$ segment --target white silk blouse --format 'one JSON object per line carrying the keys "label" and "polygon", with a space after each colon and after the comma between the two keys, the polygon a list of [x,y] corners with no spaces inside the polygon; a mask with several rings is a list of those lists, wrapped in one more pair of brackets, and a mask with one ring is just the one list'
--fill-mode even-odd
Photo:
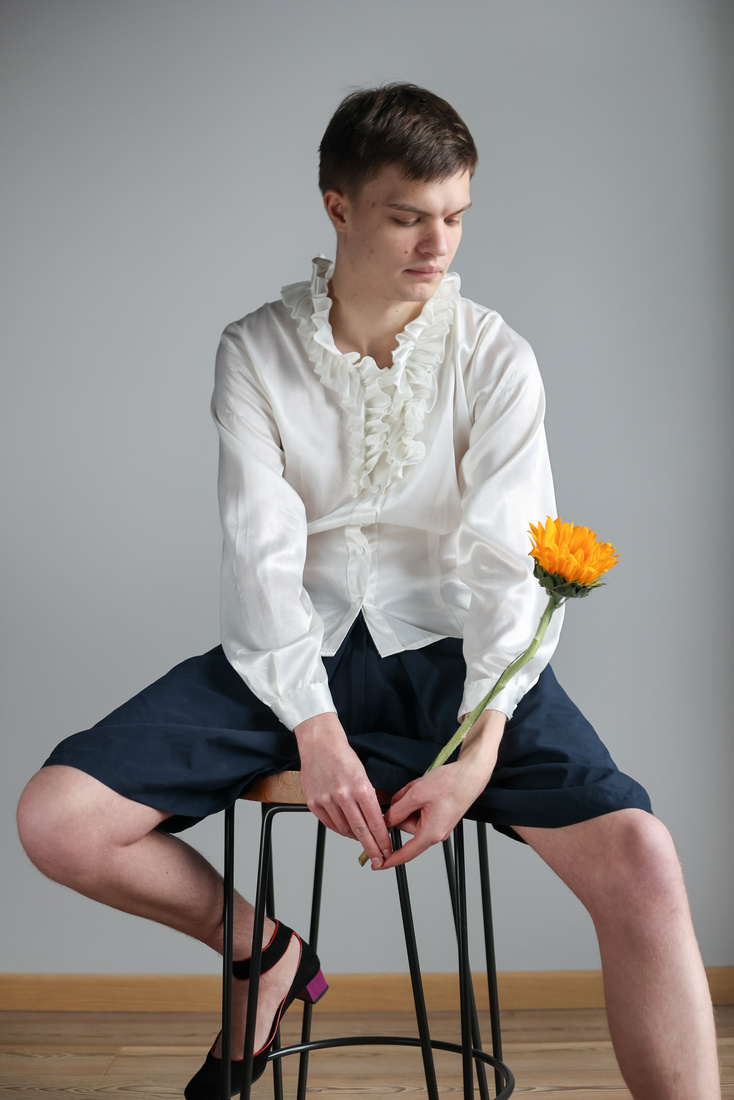
{"label": "white silk blouse", "polygon": [[[495,312],[460,297],[458,275],[449,272],[419,315],[399,336],[391,368],[379,369],[373,359],[337,350],[329,323],[328,285],[334,265],[318,256],[311,280],[284,287],[280,301],[268,304],[225,329],[218,352],[212,411],[220,436],[219,496],[224,538],[222,581],[222,643],[229,661],[251,689],[289,729],[319,713],[335,711],[321,657],[334,654],[361,611],[380,655],[418,648],[447,636],[463,638],[467,674],[460,714],[475,708],[508,664],[530,643],[547,600],[532,571],[528,525],[556,514],[543,422],[544,393],[533,351]],[[491,704],[508,715],[535,681],[555,648],[563,616],[557,611],[537,654]]]}

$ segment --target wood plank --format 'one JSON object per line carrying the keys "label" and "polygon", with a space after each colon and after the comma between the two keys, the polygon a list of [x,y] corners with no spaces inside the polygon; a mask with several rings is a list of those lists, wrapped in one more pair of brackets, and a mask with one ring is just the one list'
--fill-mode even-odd
{"label": "wood plank", "polygon": [[27,1074],[32,1076],[67,1075],[72,1074],[82,1076],[101,1076],[108,1070],[114,1058],[112,1054],[86,1051],[79,1051],[18,1048],[0,1050],[0,1081],[7,1075]]}
{"label": "wood plank", "polygon": [[155,1012],[221,1011],[221,979],[207,975],[108,975],[0,974],[0,1007],[14,1011],[33,1011],[106,1012],[110,1011]]}
{"label": "wood plank", "polygon": [[[301,786],[301,771],[292,770],[278,773],[255,781],[247,792],[241,796],[242,799],[262,803],[282,803],[292,805],[307,805]],[[380,804],[384,806],[390,804],[391,796],[378,788],[376,792]]]}
{"label": "wood plank", "polygon": [[306,803],[301,786],[300,771],[284,771],[262,779],[256,780],[245,795],[241,796],[245,800],[254,801],[262,803],[284,803],[292,805],[305,805]]}
{"label": "wood plank", "polygon": [[[136,1100],[180,1100],[184,1085],[200,1063],[217,1027],[217,1013],[126,1013],[0,1012],[0,1096],[20,1095],[28,1100]],[[614,1062],[603,1011],[593,1010],[508,1011],[502,1015],[506,1057],[518,1080],[517,1095],[531,1092],[555,1100],[630,1100]],[[417,1052],[385,1047],[326,1050],[312,1056],[308,1094],[381,1100],[389,1096],[423,1100],[426,1096]],[[411,1013],[326,1013],[319,1004],[314,1014],[314,1031],[320,1035],[346,1034],[413,1034],[416,1027]],[[717,1010],[723,1084],[722,1097],[734,1100],[734,1005]],[[457,1056],[440,1052],[437,1058],[440,1097],[461,1100],[462,1086]],[[454,1042],[459,1033],[456,1013],[431,1013],[431,1032]],[[284,1019],[283,1042],[297,1042],[301,1013],[292,1010]],[[269,1072],[253,1089],[253,1100],[265,1100],[273,1096]],[[295,1059],[285,1061],[286,1097],[294,1096]],[[488,1024],[488,1013],[481,1012],[480,1023],[484,1033]]]}
{"label": "wood plank", "polygon": [[[0,974],[0,1008],[13,1011],[125,1012],[219,1012],[221,1003],[220,978],[211,975],[98,975]],[[557,971],[553,972],[506,972],[498,975],[500,1002],[504,1009],[603,1008],[601,971]],[[329,976],[328,1007],[334,1012],[409,1011],[413,1005],[409,979],[406,974],[335,974]],[[458,1005],[458,980],[455,974],[434,974],[423,975],[428,1007],[435,1011],[454,1011]],[[734,1004],[734,966],[707,969],[714,1004]],[[487,1008],[486,981],[482,973],[474,975],[478,1008]]]}

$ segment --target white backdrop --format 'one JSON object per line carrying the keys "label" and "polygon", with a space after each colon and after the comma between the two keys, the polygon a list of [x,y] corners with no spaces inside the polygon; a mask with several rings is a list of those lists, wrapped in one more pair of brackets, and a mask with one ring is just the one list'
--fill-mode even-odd
{"label": "white backdrop", "polygon": [[[21,853],[11,817],[18,792],[58,739],[90,724],[177,661],[218,642],[219,532],[215,498],[216,444],[208,412],[214,350],[222,327],[308,273],[310,256],[333,247],[316,186],[317,146],[329,115],[351,87],[400,78],[427,85],[456,105],[475,135],[481,159],[457,266],[466,295],[496,308],[534,344],[544,375],[560,514],[617,544],[623,559],[604,590],[570,609],[554,668],[624,767],[645,783],[680,847],[706,964],[732,965],[732,651],[731,366],[731,5],[713,0],[377,0],[370,3],[215,0],[5,0],[0,6],[0,77],[2,173],[2,488],[3,930],[0,965],[5,971],[195,973],[218,968],[205,949],[167,931],[100,908],[41,878]],[[593,968],[599,963],[592,931],[579,905],[526,848],[493,836],[492,853],[500,968],[513,970]],[[393,971],[406,965],[392,933],[396,904],[392,879],[358,869],[355,846],[334,837],[328,874],[324,966],[333,971]],[[453,969],[440,852],[429,852],[412,868],[425,970]],[[303,928],[310,843],[299,820],[281,827],[280,915]],[[192,831],[191,840],[219,860],[221,822],[209,820]],[[257,816],[249,807],[240,814],[243,888],[252,880],[252,858],[243,856]]]}

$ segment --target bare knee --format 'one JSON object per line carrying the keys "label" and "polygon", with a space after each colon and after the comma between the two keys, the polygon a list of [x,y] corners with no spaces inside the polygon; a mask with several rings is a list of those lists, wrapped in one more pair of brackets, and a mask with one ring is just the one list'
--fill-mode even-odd
{"label": "bare knee", "polygon": [[641,916],[654,924],[657,918],[664,922],[677,916],[688,914],[688,903],[681,868],[670,833],[658,819],[642,811],[635,811],[621,817],[611,832],[598,887],[595,892],[596,914],[601,920],[610,919],[618,922],[627,918],[633,922]]}
{"label": "bare knee", "polygon": [[19,837],[28,856],[38,869],[54,880],[73,886],[108,859],[116,847],[128,845],[154,828],[166,815],[126,799],[92,777],[74,768],[63,766],[45,767],[30,780],[20,799],[17,815]]}
{"label": "bare knee", "polygon": [[627,820],[620,832],[615,861],[620,867],[629,871],[635,885],[641,883],[654,890],[666,890],[682,881],[680,866],[672,838],[664,824],[652,815],[640,812]]}
{"label": "bare knee", "polygon": [[31,861],[49,877],[62,881],[66,878],[65,872],[74,861],[74,853],[81,845],[88,811],[84,797],[85,776],[75,769],[64,767],[49,767],[43,769],[30,780],[20,799],[17,812],[18,833],[22,844]]}
{"label": "bare knee", "polygon": [[614,922],[632,926],[642,918],[654,922],[657,917],[664,923],[673,913],[688,914],[688,905],[680,866],[670,834],[661,822],[642,809],[626,809],[557,830],[517,828],[521,834],[568,885],[587,908],[597,925]]}

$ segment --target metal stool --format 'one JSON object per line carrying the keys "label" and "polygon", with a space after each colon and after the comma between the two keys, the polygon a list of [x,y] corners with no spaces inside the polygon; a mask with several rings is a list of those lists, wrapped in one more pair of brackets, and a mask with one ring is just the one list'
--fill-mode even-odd
{"label": "metal stool", "polygon": [[[470,970],[468,947],[463,822],[457,823],[452,840],[445,841],[443,847],[457,939],[461,1022],[461,1044],[431,1039],[424,997],[405,866],[395,868],[419,1037],[371,1035],[310,1040],[313,1005],[304,1003],[301,1043],[280,1049],[279,1035],[269,1058],[273,1063],[275,1100],[283,1100],[281,1058],[295,1053],[300,1055],[296,1100],[305,1100],[310,1051],[344,1046],[379,1045],[417,1047],[421,1048],[428,1100],[440,1100],[433,1060],[433,1048],[462,1054],[464,1100],[473,1100],[475,1070],[481,1100],[490,1100],[485,1066],[493,1067],[495,1100],[506,1100],[514,1090],[514,1077],[502,1058],[488,864],[487,836],[485,823],[477,823],[482,906],[493,1054],[483,1052]],[[256,782],[243,798],[263,804],[245,1040],[242,1099],[250,1100],[252,1066],[264,916],[273,918],[272,827],[278,812],[308,812],[301,788],[299,771],[284,772]],[[224,891],[224,923],[221,1099],[230,1100],[234,863],[234,805],[225,812]],[[317,951],[324,863],[326,828],[318,822],[309,942]],[[391,830],[393,847],[401,847],[400,830]],[[389,805],[389,795],[380,800]]]}

